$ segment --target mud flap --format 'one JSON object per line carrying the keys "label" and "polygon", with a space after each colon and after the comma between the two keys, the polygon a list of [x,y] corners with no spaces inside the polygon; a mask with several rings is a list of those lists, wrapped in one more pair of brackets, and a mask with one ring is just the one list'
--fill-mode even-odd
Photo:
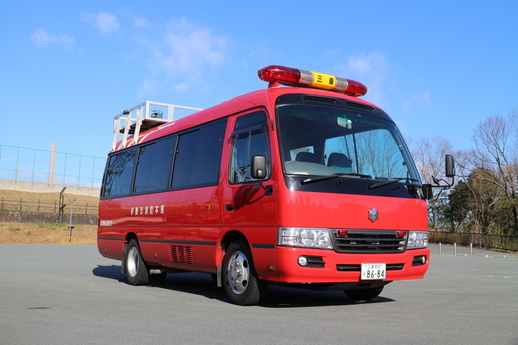
{"label": "mud flap", "polygon": [[220,265],[218,265],[217,272],[217,285],[220,289],[222,286],[221,280],[222,270],[222,266]]}
{"label": "mud flap", "polygon": [[127,255],[128,244],[126,242],[124,246],[123,256],[121,262],[121,273],[126,273],[126,267],[125,263]]}

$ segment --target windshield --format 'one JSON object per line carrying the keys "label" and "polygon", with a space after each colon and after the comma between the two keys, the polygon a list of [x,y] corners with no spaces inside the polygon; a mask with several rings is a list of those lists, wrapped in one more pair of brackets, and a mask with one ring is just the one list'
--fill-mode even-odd
{"label": "windshield", "polygon": [[284,166],[284,172],[288,175],[337,176],[349,178],[380,180],[384,181],[395,180],[405,183],[419,183],[419,177],[402,138],[393,122],[369,115],[332,109],[290,105],[277,108],[280,142]]}

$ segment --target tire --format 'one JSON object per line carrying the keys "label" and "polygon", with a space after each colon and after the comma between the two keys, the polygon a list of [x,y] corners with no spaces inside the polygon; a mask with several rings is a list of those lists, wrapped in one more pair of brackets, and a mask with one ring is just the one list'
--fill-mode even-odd
{"label": "tire", "polygon": [[345,293],[351,298],[356,301],[367,301],[371,300],[375,298],[382,292],[383,288],[383,286],[381,287],[372,288],[366,289],[348,290],[344,290]]}
{"label": "tire", "polygon": [[128,282],[132,285],[145,285],[149,284],[150,280],[150,276],[148,268],[146,264],[142,258],[138,244],[136,240],[132,239],[129,243],[125,251],[125,269],[126,275]]}
{"label": "tire", "polygon": [[243,240],[239,240],[232,243],[228,248],[223,261],[223,286],[227,296],[235,304],[244,306],[258,304],[262,299],[266,292],[266,283],[258,278],[254,267],[250,250],[247,244]]}

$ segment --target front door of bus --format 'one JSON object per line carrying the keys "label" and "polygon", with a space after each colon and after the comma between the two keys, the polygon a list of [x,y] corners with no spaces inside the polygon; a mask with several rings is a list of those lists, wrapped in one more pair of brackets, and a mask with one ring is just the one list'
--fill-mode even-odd
{"label": "front door of bus", "polygon": [[[272,229],[276,223],[276,200],[275,193],[268,193],[261,186],[258,181],[253,179],[250,174],[251,160],[254,155],[265,155],[269,161],[270,153],[268,135],[267,118],[264,111],[256,111],[236,118],[231,139],[231,147],[228,153],[230,162],[229,166],[228,183],[224,197],[225,213],[224,219],[227,227],[232,227],[236,230],[244,232],[252,247],[259,245],[274,248],[276,237],[276,231]],[[273,184],[270,178],[271,174],[269,170],[263,184],[267,186]]]}

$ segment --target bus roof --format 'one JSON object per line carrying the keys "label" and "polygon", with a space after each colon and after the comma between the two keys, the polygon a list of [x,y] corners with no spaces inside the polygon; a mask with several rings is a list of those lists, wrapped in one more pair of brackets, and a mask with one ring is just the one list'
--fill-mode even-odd
{"label": "bus roof", "polygon": [[321,96],[326,97],[339,98],[377,108],[375,105],[357,97],[347,95],[326,90],[304,87],[281,87],[275,84],[275,86],[245,94],[234,98],[211,107],[194,113],[181,118],[170,121],[141,132],[136,141],[130,140],[124,146],[120,140],[114,147],[112,151],[116,151],[155,139],[199,125],[241,112],[261,107],[269,107],[275,105],[275,101],[279,96],[287,94],[304,94]]}

